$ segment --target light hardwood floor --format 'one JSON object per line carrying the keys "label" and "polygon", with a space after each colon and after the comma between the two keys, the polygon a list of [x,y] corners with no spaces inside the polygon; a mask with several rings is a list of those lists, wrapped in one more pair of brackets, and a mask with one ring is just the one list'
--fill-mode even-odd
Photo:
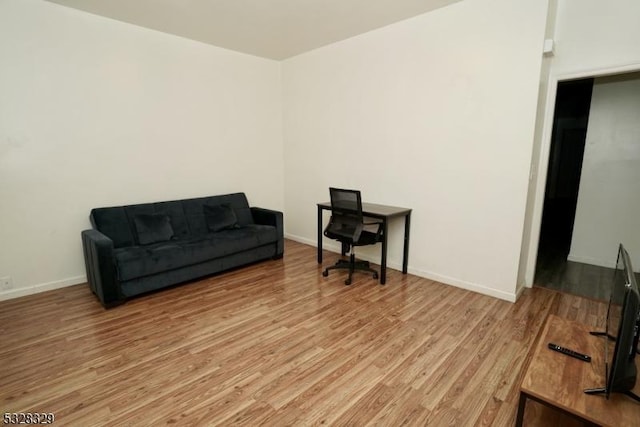
{"label": "light hardwood floor", "polygon": [[[54,412],[57,425],[303,425],[478,425],[513,426],[523,366],[549,312],[591,325],[601,325],[606,311],[605,304],[544,289],[531,288],[514,304],[391,270],[384,287],[366,275],[356,275],[350,288],[343,285],[344,272],[333,272],[323,279],[313,248],[287,240],[284,260],[269,261],[134,299],[109,311],[102,308],[85,284],[0,303],[0,328],[3,344],[0,350],[0,405],[3,412]],[[566,425],[570,422],[529,403],[526,418],[548,417],[541,425]],[[325,265],[335,261],[337,255],[326,252]]]}

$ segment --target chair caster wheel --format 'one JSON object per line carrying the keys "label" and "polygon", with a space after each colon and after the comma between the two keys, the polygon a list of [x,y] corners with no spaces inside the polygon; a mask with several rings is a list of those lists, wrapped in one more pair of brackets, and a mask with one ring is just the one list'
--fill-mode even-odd
{"label": "chair caster wheel", "polygon": [[322,273],[323,278],[324,277],[327,277],[328,275],[328,270],[324,270]]}
{"label": "chair caster wheel", "polygon": [[379,277],[377,272],[375,273],[373,273],[373,278],[377,280]]}
{"label": "chair caster wheel", "polygon": [[347,285],[347,286],[351,284],[351,280],[350,279],[346,279],[348,280],[345,280],[345,285]]}

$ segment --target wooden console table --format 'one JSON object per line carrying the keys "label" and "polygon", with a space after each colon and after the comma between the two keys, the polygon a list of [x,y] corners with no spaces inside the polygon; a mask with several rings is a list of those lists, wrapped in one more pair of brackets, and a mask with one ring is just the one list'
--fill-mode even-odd
{"label": "wooden console table", "polygon": [[[532,399],[592,425],[619,427],[640,425],[640,404],[621,394],[612,393],[608,400],[602,395],[586,395],[584,389],[604,386],[605,379],[604,358],[604,338],[589,335],[590,328],[585,325],[558,317],[550,314],[520,386],[520,395],[516,426],[522,426],[527,399]],[[552,350],[547,347],[549,341],[592,357],[591,363],[587,363]],[[640,388],[639,380],[634,390],[636,394]]]}

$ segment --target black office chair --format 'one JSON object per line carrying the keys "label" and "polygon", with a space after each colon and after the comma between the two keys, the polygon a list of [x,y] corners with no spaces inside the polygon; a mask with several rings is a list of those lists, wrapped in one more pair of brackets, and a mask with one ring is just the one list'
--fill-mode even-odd
{"label": "black office chair", "polygon": [[341,242],[343,255],[350,251],[350,259],[341,259],[334,265],[326,268],[321,275],[328,277],[329,270],[338,269],[349,269],[349,276],[345,281],[345,285],[351,285],[353,271],[364,271],[372,273],[374,279],[378,279],[378,272],[370,267],[368,261],[355,261],[354,246],[374,245],[381,240],[382,228],[382,222],[364,222],[362,208],[361,193],[357,190],[330,188],[331,206],[331,217],[329,223],[324,231],[324,236]]}

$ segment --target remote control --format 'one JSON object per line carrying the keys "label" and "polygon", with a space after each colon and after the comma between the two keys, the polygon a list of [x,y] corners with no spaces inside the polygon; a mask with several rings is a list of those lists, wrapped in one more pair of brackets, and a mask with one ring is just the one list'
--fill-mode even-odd
{"label": "remote control", "polygon": [[580,353],[574,351],[549,342],[548,347],[552,350],[557,351],[559,352],[586,362],[590,362],[591,361],[591,357],[587,355]]}

